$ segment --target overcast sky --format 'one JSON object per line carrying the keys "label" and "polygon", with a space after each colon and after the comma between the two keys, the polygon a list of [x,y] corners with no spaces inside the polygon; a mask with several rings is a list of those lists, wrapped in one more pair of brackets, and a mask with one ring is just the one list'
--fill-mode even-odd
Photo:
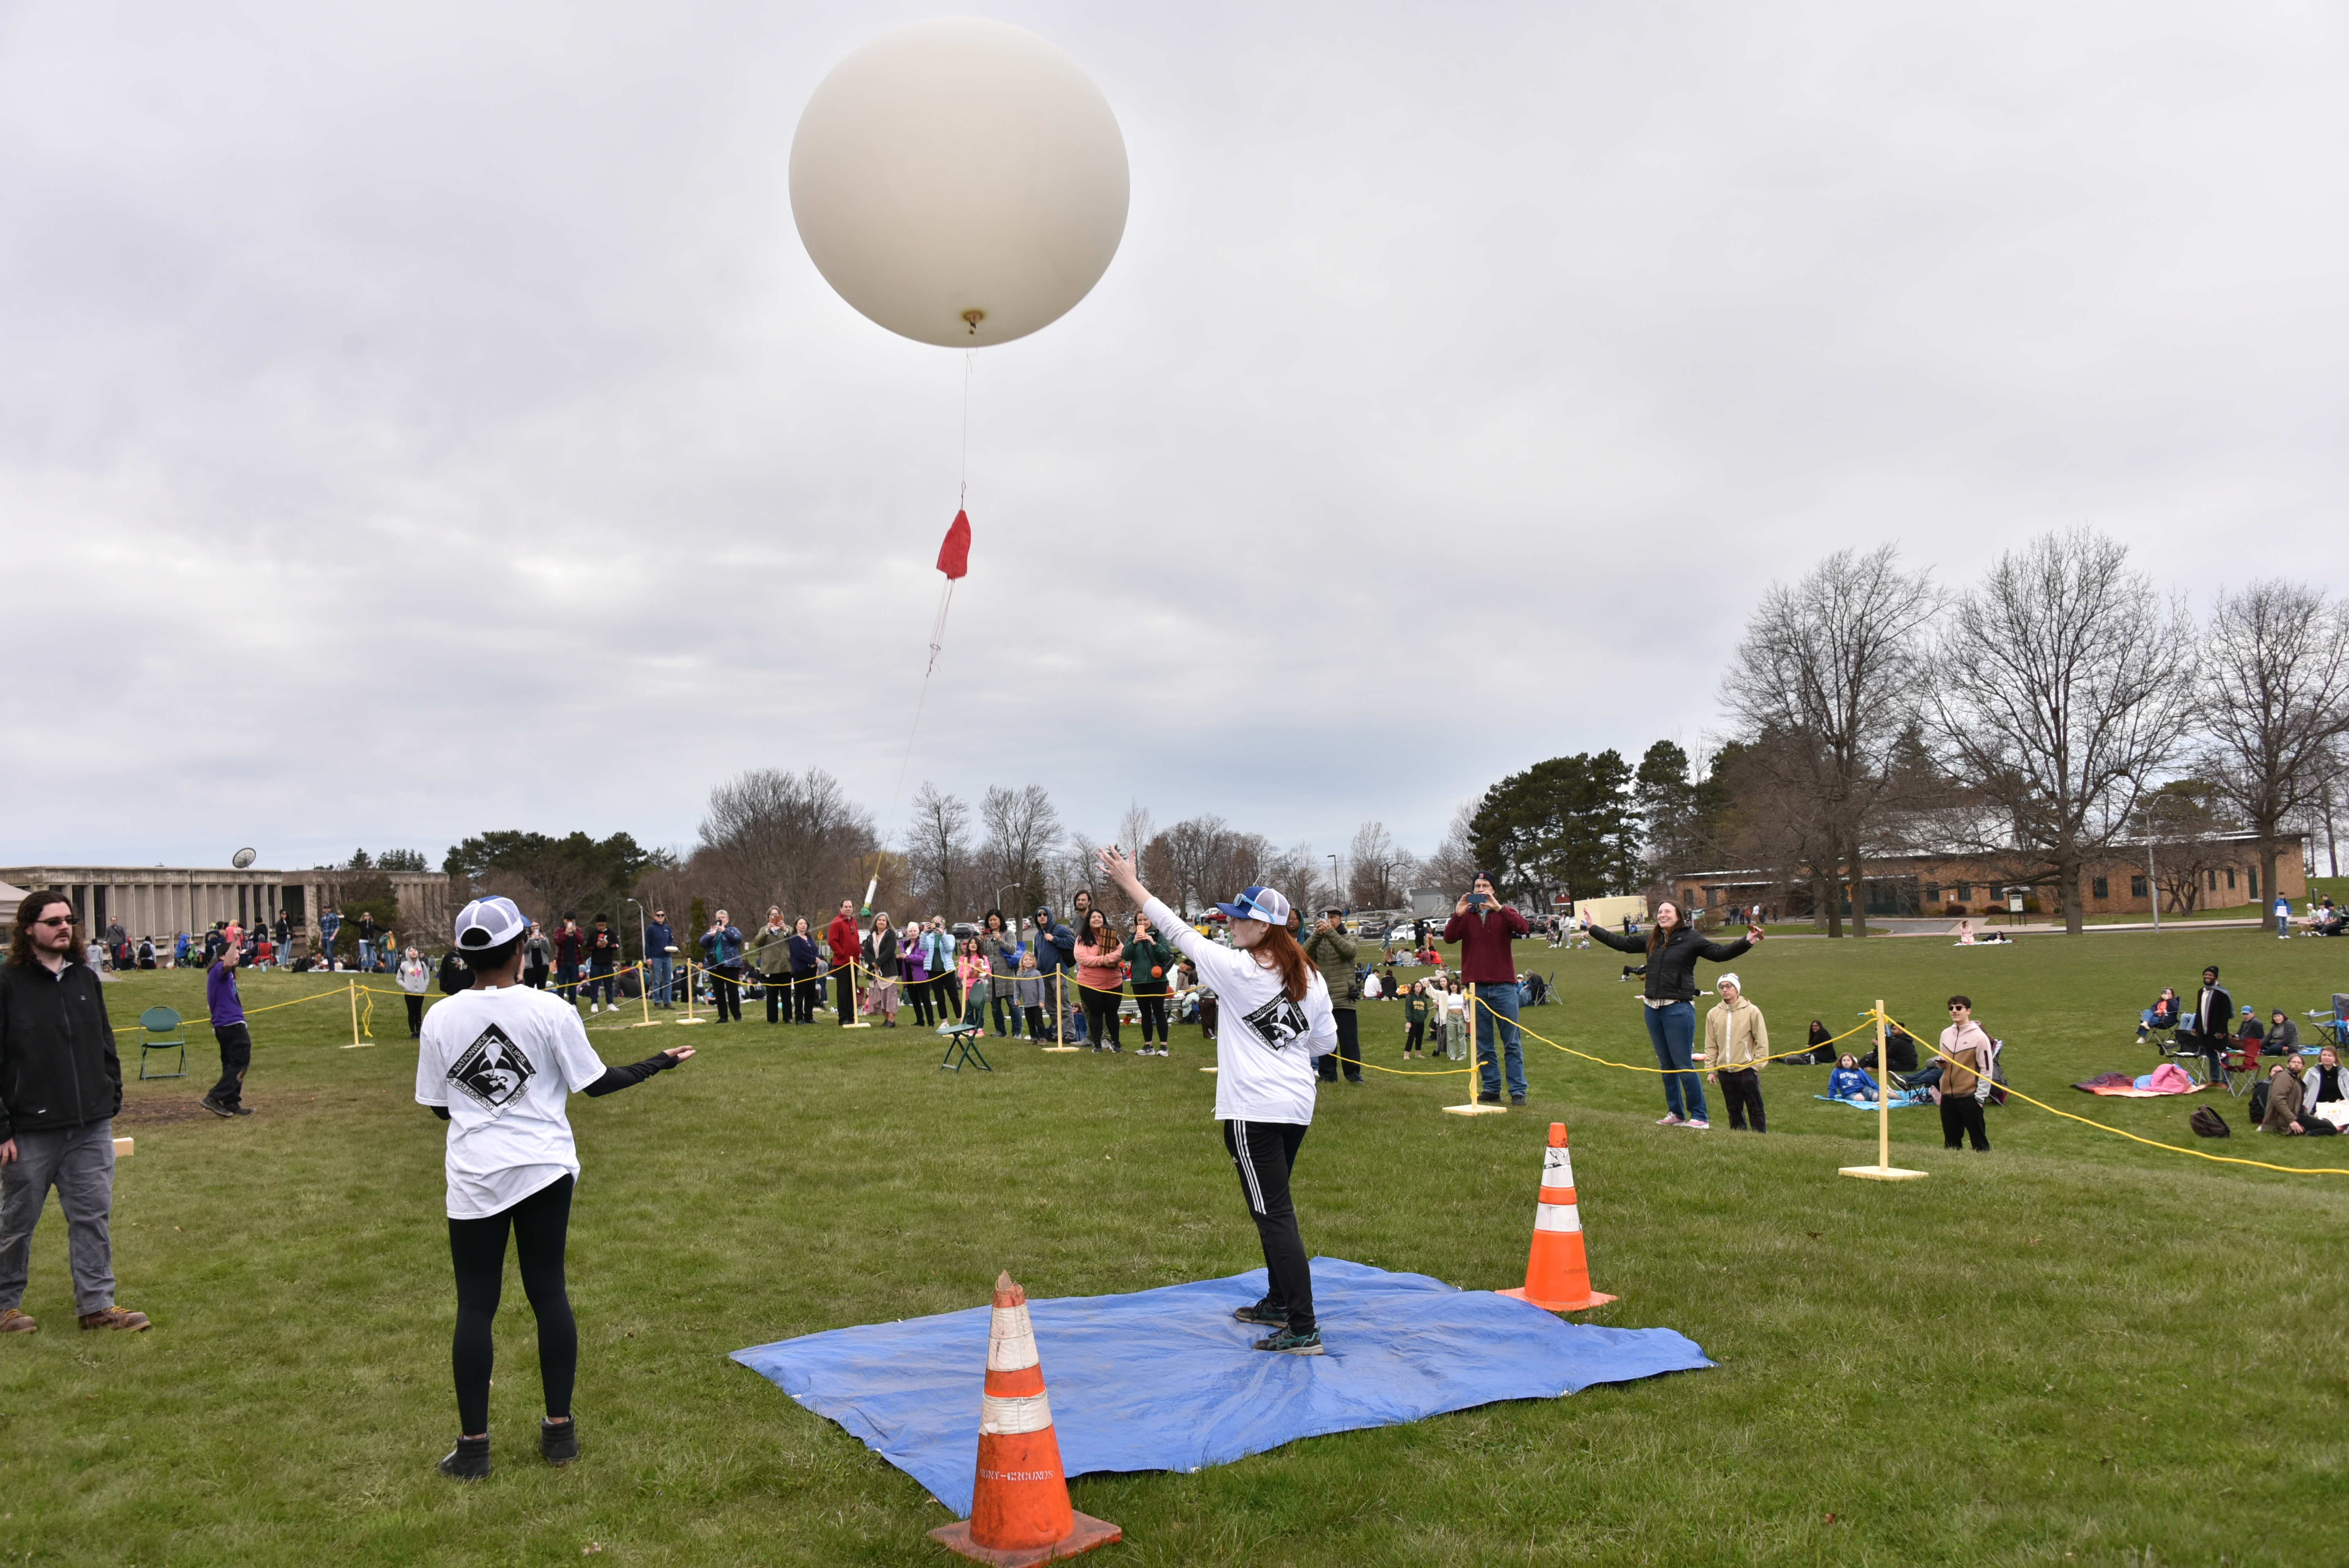
{"label": "overcast sky", "polygon": [[[971,387],[970,504],[977,537],[906,785],[1045,784],[1074,826],[1105,838],[1132,798],[1166,822],[1197,811],[1331,851],[1371,817],[1424,851],[1461,799],[1546,756],[1718,735],[1717,678],[1757,592],[1836,548],[1891,542],[1956,585],[2045,529],[2091,522],[2204,608],[2212,585],[2285,573],[2338,590],[2349,563],[2349,26],[2338,5],[1005,5],[986,13],[1041,33],[1094,76],[1123,126],[1133,193],[1123,245],[1094,294],[1051,328],[979,354]],[[690,842],[710,785],[748,767],[829,768],[881,817],[895,784],[926,653],[937,541],[955,511],[964,356],[894,337],[839,300],[807,259],[787,203],[790,139],[810,89],[844,53],[925,7],[852,5],[0,4],[0,492],[10,650],[0,862],[221,863],[245,843],[275,867],[512,826]]]}

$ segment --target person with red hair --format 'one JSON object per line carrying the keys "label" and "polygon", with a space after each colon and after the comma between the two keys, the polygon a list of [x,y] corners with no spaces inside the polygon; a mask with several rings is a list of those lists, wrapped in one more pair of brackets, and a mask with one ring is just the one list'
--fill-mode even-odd
{"label": "person with red hair", "polygon": [[1288,930],[1289,902],[1270,887],[1248,886],[1235,901],[1216,905],[1229,920],[1229,948],[1199,935],[1177,912],[1148,893],[1127,856],[1113,845],[1098,851],[1102,870],[1154,928],[1166,934],[1220,1000],[1216,1115],[1257,1231],[1268,1276],[1266,1296],[1234,1312],[1238,1321],[1273,1328],[1254,1348],[1293,1355],[1325,1354],[1313,1308],[1310,1271],[1291,1195],[1290,1175],[1313,1112],[1318,1078],[1314,1058],[1336,1048],[1337,1029],[1328,985]]}

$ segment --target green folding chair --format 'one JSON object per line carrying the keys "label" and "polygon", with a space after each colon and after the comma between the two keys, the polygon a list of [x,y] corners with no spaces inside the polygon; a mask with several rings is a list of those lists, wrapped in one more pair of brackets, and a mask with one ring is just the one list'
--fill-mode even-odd
{"label": "green folding chair", "polygon": [[[141,1016],[140,1023],[145,1033],[140,1041],[140,1079],[186,1078],[186,1041],[181,1031],[182,1020],[174,1009],[158,1005],[148,1009]],[[147,1069],[148,1052],[167,1051],[176,1047],[179,1053],[179,1070],[172,1073],[150,1073]],[[170,1038],[158,1038],[165,1036],[177,1036]]]}
{"label": "green folding chair", "polygon": [[977,1044],[983,1026],[974,1023],[964,1023],[942,1031],[949,1038],[945,1057],[939,1064],[941,1068],[959,1071],[967,1064],[985,1072],[993,1070]]}

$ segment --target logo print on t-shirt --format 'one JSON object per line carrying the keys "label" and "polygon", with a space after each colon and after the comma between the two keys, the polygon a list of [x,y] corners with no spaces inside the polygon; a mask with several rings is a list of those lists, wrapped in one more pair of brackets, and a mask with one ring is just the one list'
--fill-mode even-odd
{"label": "logo print on t-shirt", "polygon": [[492,1024],[468,1047],[450,1070],[448,1080],[494,1116],[500,1116],[522,1094],[536,1070],[528,1057],[498,1026]]}
{"label": "logo print on t-shirt", "polygon": [[1288,1043],[1308,1034],[1309,1026],[1301,1007],[1282,991],[1257,1008],[1243,1016],[1243,1021],[1274,1050],[1283,1049]]}

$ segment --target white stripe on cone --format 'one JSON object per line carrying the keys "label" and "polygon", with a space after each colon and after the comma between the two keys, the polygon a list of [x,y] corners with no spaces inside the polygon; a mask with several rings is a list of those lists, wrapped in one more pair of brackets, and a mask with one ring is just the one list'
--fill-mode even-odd
{"label": "white stripe on cone", "polygon": [[1545,1153],[1544,1171],[1540,1185],[1544,1187],[1571,1189],[1574,1185],[1569,1149],[1562,1147],[1546,1149]]}
{"label": "white stripe on cone", "polygon": [[1053,1426],[1048,1394],[1040,1393],[1033,1396],[1017,1397],[982,1396],[981,1435],[1014,1435],[1041,1430]]}
{"label": "white stripe on cone", "polygon": [[1579,1233],[1582,1228],[1579,1222],[1578,1206],[1543,1203],[1537,1206],[1536,1231]]}
{"label": "white stripe on cone", "polygon": [[1040,1358],[1026,1305],[992,1308],[987,1370],[1002,1372],[1024,1370],[1040,1365]]}

